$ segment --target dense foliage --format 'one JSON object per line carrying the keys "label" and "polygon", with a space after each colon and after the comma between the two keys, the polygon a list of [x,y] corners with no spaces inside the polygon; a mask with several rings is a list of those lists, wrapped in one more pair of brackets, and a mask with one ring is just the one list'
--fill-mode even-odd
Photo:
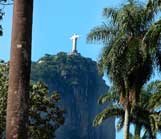
{"label": "dense foliage", "polygon": [[0,64],[0,137],[1,139],[3,135],[4,137],[4,132],[6,125],[6,113],[7,101],[7,97],[8,81],[8,66],[6,66],[4,62],[1,59]]}
{"label": "dense foliage", "polygon": [[[142,89],[141,94],[141,96],[139,102],[137,106],[133,107],[130,113],[130,124],[134,124],[135,134],[134,132],[135,138],[136,139],[138,139],[142,137],[142,139],[156,138],[156,134],[161,132],[161,81],[155,81],[150,83]],[[119,118],[117,125],[117,129],[119,130],[123,127],[124,117],[124,111],[123,107],[119,102],[119,97],[116,88],[112,87],[109,91],[108,93],[103,96],[100,97],[98,102],[101,104],[109,103],[111,104],[100,113],[97,115],[94,121],[94,126],[98,126],[98,125],[102,124],[103,121],[109,118],[114,116]],[[145,134],[141,135],[141,130],[143,131],[142,129],[144,129],[144,133]]]}
{"label": "dense foliage", "polygon": [[[30,85],[30,100],[29,119],[29,137],[32,139],[41,139],[39,138],[46,139],[46,138],[50,139],[55,137],[55,132],[64,122],[64,110],[60,109],[58,103],[60,99],[60,95],[58,93],[54,92],[50,95],[49,94],[48,88],[41,82],[37,82]],[[5,134],[6,112],[7,98],[8,78],[8,66],[6,63],[2,62],[0,64],[0,138],[3,138]]]}
{"label": "dense foliage", "polygon": [[[106,71],[115,86],[120,90],[119,93],[124,96],[120,98],[120,103],[124,98],[126,102],[126,96],[130,94],[129,98],[135,101],[137,100],[139,95],[139,91],[144,83],[148,80],[152,72],[152,65],[158,63],[159,65],[160,55],[160,42],[159,44],[161,30],[160,26],[160,20],[154,23],[155,18],[157,13],[159,13],[157,6],[160,2],[156,0],[155,1],[151,0],[145,5],[141,4],[137,1],[132,0],[128,0],[128,2],[120,7],[115,9],[113,8],[105,8],[103,11],[103,15],[105,18],[105,22],[100,26],[93,28],[86,39],[90,42],[102,42],[105,46],[102,52],[102,54],[99,62],[99,66],[101,71]],[[153,44],[149,42],[153,42]]]}
{"label": "dense foliage", "polygon": [[[57,88],[61,90],[64,89],[62,90],[70,91],[70,89],[72,86],[76,86],[83,87],[87,86],[87,85],[92,87],[93,86],[96,84],[96,78],[95,74],[97,71],[97,69],[94,69],[96,63],[91,60],[92,59],[84,58],[79,55],[67,55],[66,53],[62,52],[61,52],[56,55],[48,55],[48,54],[43,57],[36,62],[32,63],[31,74],[31,79],[34,81],[40,80],[46,83],[50,89],[54,87],[52,86],[56,86],[53,88]],[[90,77],[90,80],[86,79],[89,77]],[[87,76],[86,72],[87,74],[88,72],[88,77]],[[86,82],[87,80],[88,82],[88,83]]]}
{"label": "dense foliage", "polygon": [[99,66],[102,72],[106,72],[112,81],[114,86],[117,88],[120,98],[120,102],[123,106],[125,111],[124,124],[124,139],[129,139],[129,114],[133,105],[137,105],[140,95],[140,91],[142,87],[149,79],[153,70],[154,65],[161,65],[161,47],[160,43],[161,39],[161,21],[160,19],[154,22],[156,18],[156,14],[160,14],[160,7],[161,5],[160,0],[148,0],[147,4],[142,4],[137,1],[133,0],[127,0],[127,2],[118,8],[105,8],[103,11],[103,15],[105,18],[105,22],[100,26],[93,28],[86,39],[90,42],[102,42],[105,46],[103,52],[99,61]]}

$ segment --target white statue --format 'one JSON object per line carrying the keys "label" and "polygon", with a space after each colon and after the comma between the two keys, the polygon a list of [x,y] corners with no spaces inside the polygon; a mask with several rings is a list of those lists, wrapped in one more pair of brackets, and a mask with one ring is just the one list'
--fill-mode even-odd
{"label": "white statue", "polygon": [[77,40],[79,37],[79,35],[75,34],[70,38],[72,41],[72,53],[77,53]]}

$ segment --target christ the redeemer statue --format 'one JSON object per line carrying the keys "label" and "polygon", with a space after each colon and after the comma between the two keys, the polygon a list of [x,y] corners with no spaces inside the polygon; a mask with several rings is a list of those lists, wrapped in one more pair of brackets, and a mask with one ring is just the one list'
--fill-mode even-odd
{"label": "christ the redeemer statue", "polygon": [[77,40],[79,37],[79,35],[75,34],[70,38],[72,41],[72,53],[77,53]]}

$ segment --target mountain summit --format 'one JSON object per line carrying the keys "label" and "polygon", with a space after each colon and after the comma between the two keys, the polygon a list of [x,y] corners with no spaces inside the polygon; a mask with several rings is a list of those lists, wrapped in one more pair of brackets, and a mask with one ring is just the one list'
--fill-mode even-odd
{"label": "mountain summit", "polygon": [[108,87],[105,83],[101,76],[98,74],[97,63],[89,58],[82,57],[81,55],[68,55],[63,52],[61,52],[56,55],[46,55],[38,60],[37,62],[33,62],[32,66],[31,79],[34,81],[40,80],[46,83],[51,91],[55,90],[60,92],[62,100],[61,106],[66,110],[66,120],[64,126],[60,127],[57,133],[56,139],[115,139],[115,128],[114,119],[110,119],[101,126],[97,128],[92,127],[93,120],[97,113],[101,110],[99,105],[97,104],[97,100],[99,96],[108,91]]}

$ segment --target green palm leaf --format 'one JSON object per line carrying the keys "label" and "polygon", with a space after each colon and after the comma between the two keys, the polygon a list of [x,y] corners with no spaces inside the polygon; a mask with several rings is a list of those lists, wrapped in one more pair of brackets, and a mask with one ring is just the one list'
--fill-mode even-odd
{"label": "green palm leaf", "polygon": [[112,107],[114,108],[108,108],[104,109],[101,113],[98,114],[94,120],[93,125],[96,126],[100,125],[103,121],[111,117],[116,116],[117,117],[125,115],[124,114],[124,110],[116,107]]}
{"label": "green palm leaf", "polygon": [[87,40],[87,42],[101,42],[105,43],[108,42],[111,36],[116,35],[116,29],[111,27],[106,26],[106,24],[101,25],[103,26],[99,26],[92,29],[88,35]]}
{"label": "green palm leaf", "polygon": [[99,98],[98,101],[99,104],[110,103],[114,103],[114,102],[118,103],[119,101],[119,97],[117,91],[113,86],[107,93]]}

